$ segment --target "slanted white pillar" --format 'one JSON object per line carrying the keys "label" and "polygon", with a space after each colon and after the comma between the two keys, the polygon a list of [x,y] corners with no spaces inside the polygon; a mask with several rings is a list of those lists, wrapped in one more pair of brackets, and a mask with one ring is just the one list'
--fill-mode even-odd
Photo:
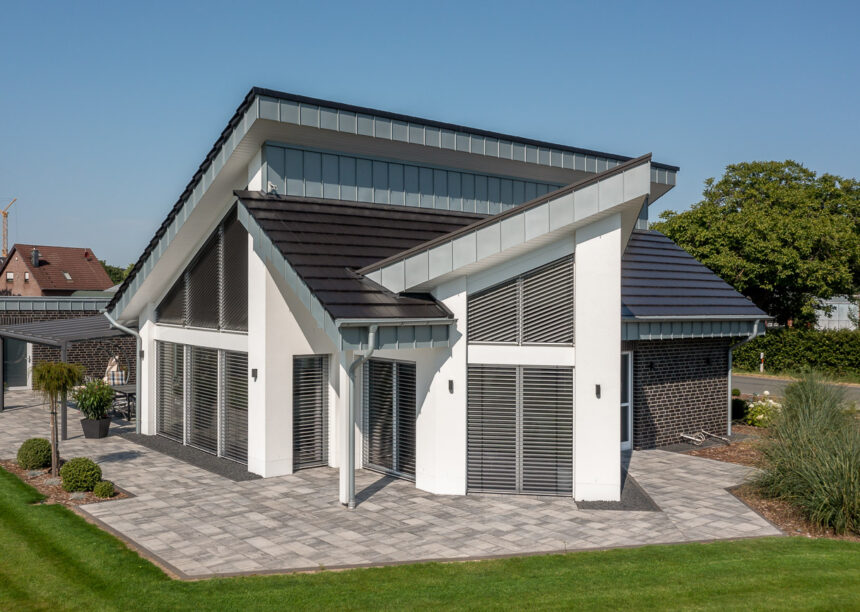
{"label": "slanted white pillar", "polygon": [[621,266],[622,239],[621,215],[617,213],[576,231],[575,298],[576,363],[575,381],[574,499],[619,501],[621,488],[620,419]]}
{"label": "slanted white pillar", "polygon": [[292,453],[293,436],[292,415],[292,361],[294,350],[302,351],[289,324],[289,311],[279,290],[263,262],[253,250],[253,240],[249,235],[248,364],[249,369],[248,390],[248,471],[267,477],[288,474],[293,472]]}

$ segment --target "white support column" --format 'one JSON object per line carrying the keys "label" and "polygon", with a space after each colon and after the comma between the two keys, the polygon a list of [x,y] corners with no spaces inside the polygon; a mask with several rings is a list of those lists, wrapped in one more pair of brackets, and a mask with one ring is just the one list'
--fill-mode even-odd
{"label": "white support column", "polygon": [[467,279],[463,277],[441,285],[433,293],[454,315],[458,322],[457,327],[450,330],[449,346],[445,348],[418,350],[415,355],[420,358],[418,372],[418,389],[428,389],[419,410],[416,425],[416,488],[438,494],[461,495],[466,493],[467,440],[466,421],[467,359],[466,324],[467,316]]}
{"label": "white support column", "polygon": [[143,353],[143,360],[138,355],[138,369],[137,374],[140,378],[140,396],[137,400],[137,417],[140,422],[140,433],[148,435],[156,435],[156,345],[154,336],[155,328],[155,305],[151,303],[140,314],[138,327],[141,338],[141,349]]}
{"label": "white support column", "polygon": [[576,231],[575,298],[576,346],[574,456],[574,499],[620,501],[621,478],[620,429],[621,257],[622,249],[621,215],[617,213]]}

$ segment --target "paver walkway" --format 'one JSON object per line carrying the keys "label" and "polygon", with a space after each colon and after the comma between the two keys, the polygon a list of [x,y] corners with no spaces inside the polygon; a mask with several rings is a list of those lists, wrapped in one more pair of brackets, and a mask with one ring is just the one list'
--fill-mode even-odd
{"label": "paver walkway", "polygon": [[[727,492],[724,488],[742,482],[750,468],[664,451],[634,451],[629,471],[663,511],[659,512],[581,510],[568,498],[492,495],[438,496],[415,489],[413,484],[360,469],[356,478],[359,506],[350,512],[338,504],[337,470],[326,468],[306,470],[293,475],[237,483],[113,435],[101,440],[86,440],[81,436],[77,412],[69,411],[69,440],[61,444],[62,457],[87,455],[100,463],[105,477],[137,496],[132,498],[80,507],[85,511],[155,557],[178,574],[192,577],[243,572],[267,572],[438,559],[453,559],[780,534],[778,530]],[[6,392],[7,411],[0,414],[0,458],[13,458],[19,444],[28,437],[48,435],[48,415],[29,392]]]}

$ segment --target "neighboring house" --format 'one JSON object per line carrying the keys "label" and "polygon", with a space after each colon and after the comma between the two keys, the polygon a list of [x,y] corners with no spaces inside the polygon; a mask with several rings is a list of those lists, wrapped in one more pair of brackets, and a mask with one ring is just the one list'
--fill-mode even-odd
{"label": "neighboring house", "polygon": [[0,269],[0,277],[3,283],[4,294],[14,296],[68,296],[77,291],[103,291],[109,289],[113,284],[103,266],[90,249],[84,248],[15,244]]}
{"label": "neighboring house", "polygon": [[107,308],[118,321],[138,327],[141,337],[139,428],[247,465],[251,472],[270,477],[324,464],[340,468],[340,500],[347,504],[354,496],[353,465],[415,481],[415,487],[439,494],[490,492],[566,495],[581,500],[619,500],[623,449],[680,442],[680,433],[728,432],[728,347],[761,332],[767,315],[661,234],[647,230],[648,206],[674,186],[678,168],[642,156],[635,159],[261,89],[252,89]]}
{"label": "neighboring house", "polygon": [[824,302],[825,307],[816,311],[817,317],[816,328],[823,330],[853,329],[857,329],[858,311],[858,304],[857,299],[852,300],[847,296],[837,296]]}

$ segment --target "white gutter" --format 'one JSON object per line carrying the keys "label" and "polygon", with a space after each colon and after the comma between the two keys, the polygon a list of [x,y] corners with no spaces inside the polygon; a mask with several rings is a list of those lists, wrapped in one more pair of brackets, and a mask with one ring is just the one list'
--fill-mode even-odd
{"label": "white gutter", "polygon": [[729,347],[728,352],[728,395],[727,418],[727,434],[731,436],[732,414],[732,378],[733,356],[733,350],[747,343],[758,336],[758,331],[760,320],[756,318],[751,334],[739,342]]}
{"label": "white gutter", "polygon": [[346,469],[341,468],[341,482],[346,478],[347,498],[346,504],[349,510],[355,509],[355,416],[356,412],[355,401],[356,397],[355,390],[355,372],[364,362],[368,360],[375,351],[376,337],[378,325],[370,325],[368,339],[368,351],[356,358],[350,366],[348,371],[349,379],[349,395],[347,399],[348,409],[348,415],[346,420],[348,445],[348,454],[346,458]]}
{"label": "white gutter", "polygon": [[136,338],[136,356],[137,362],[135,376],[136,381],[135,400],[135,432],[141,434],[141,417],[140,413],[141,389],[141,361],[143,356],[141,346],[141,338],[138,332],[119,323],[111,316],[109,312],[105,311],[104,315],[113,327],[132,335]]}
{"label": "white gutter", "polygon": [[380,318],[376,319],[336,319],[335,324],[337,328],[346,327],[365,327],[373,325],[380,326],[391,326],[393,327],[406,326],[452,325],[457,323],[457,318]]}

